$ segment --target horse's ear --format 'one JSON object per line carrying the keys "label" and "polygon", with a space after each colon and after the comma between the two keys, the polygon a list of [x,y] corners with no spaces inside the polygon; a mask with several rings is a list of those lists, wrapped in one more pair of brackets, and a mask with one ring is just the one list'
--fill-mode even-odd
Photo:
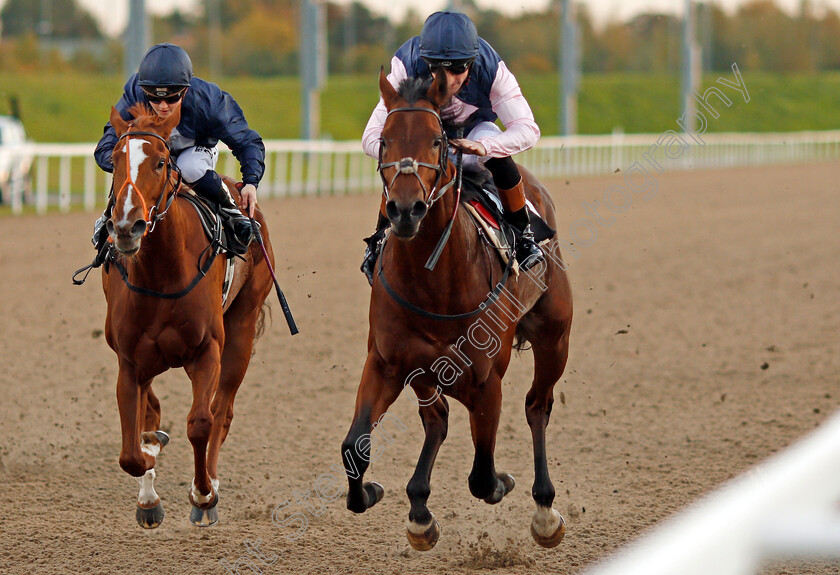
{"label": "horse's ear", "polygon": [[435,75],[433,82],[428,91],[426,97],[428,101],[435,105],[435,107],[439,109],[446,103],[447,93],[447,78],[445,73],[442,72]]}
{"label": "horse's ear", "polygon": [[398,97],[397,92],[388,80],[383,67],[381,67],[379,79],[380,93],[387,109],[390,110]]}
{"label": "horse's ear", "polygon": [[116,130],[117,135],[122,135],[127,130],[128,124],[122,117],[115,107],[112,106],[111,114],[110,119],[111,126]]}
{"label": "horse's ear", "polygon": [[174,128],[179,124],[180,120],[181,110],[181,106],[177,106],[175,110],[170,114],[160,123],[160,127],[164,137],[168,138]]}

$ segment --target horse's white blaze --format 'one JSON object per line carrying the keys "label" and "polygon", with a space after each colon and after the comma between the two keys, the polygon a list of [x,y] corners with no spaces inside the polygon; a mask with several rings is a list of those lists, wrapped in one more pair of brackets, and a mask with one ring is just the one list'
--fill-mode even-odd
{"label": "horse's white blaze", "polygon": [[138,497],[138,504],[145,506],[152,506],[160,500],[154,489],[154,482],[156,475],[154,468],[150,469],[141,477],[136,478],[140,487],[140,491]]}
{"label": "horse's white blaze", "polygon": [[[128,147],[126,151],[129,155],[129,173],[131,182],[136,182],[139,172],[140,166],[147,157],[143,149],[143,144],[148,143],[144,140],[140,139],[129,139],[126,144]],[[134,207],[132,196],[135,191],[132,185],[128,183],[123,208],[123,219],[115,224],[118,226],[126,226],[130,223],[127,217]]]}
{"label": "horse's white blaze", "polygon": [[[215,486],[211,489],[211,493],[205,495],[201,495],[197,490],[195,483],[195,479],[193,479],[191,487],[191,491],[192,497],[195,503],[199,505],[207,503],[211,501],[213,497],[215,490]],[[211,487],[212,485],[212,479],[211,481]]]}
{"label": "horse's white blaze", "polygon": [[532,525],[536,533],[544,537],[550,537],[556,532],[562,520],[561,514],[553,508],[538,506],[537,510],[534,515],[532,521]]}

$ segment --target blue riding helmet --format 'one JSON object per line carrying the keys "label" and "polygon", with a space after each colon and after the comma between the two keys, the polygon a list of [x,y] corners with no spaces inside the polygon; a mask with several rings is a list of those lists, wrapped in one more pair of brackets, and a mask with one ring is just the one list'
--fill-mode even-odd
{"label": "blue riding helmet", "polygon": [[[167,43],[161,43],[154,46],[148,50],[141,60],[138,71],[138,85],[144,88],[154,89],[153,92],[177,92],[189,86],[193,75],[192,63],[186,51],[181,47]],[[166,94],[160,93],[161,96]]]}
{"label": "blue riding helmet", "polygon": [[462,13],[445,11],[434,13],[428,17],[420,34],[420,56],[425,60],[440,61],[447,60],[452,61],[473,59],[477,56],[479,49],[478,35],[475,26],[468,16]]}

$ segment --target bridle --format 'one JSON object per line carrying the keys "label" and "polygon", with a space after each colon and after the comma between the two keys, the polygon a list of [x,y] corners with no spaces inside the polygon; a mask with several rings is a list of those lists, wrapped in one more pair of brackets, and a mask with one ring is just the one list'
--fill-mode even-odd
{"label": "bridle", "polygon": [[[436,119],[440,128],[438,164],[433,164],[419,161],[409,156],[393,162],[383,163],[383,158],[385,146],[384,138],[380,138],[380,145],[377,169],[383,182],[383,194],[387,200],[390,196],[390,191],[399,175],[414,175],[422,187],[427,208],[431,207],[447,191],[455,184],[456,178],[452,178],[449,182],[439,189],[438,188],[444,175],[448,169],[448,140],[439,114],[432,109],[420,107],[401,107],[390,110],[386,116],[386,121],[393,114],[399,112],[412,112],[419,111],[432,114]],[[437,174],[433,187],[430,192],[417,171],[420,166],[434,170]],[[392,167],[397,169],[389,183],[385,178],[384,170]]]}
{"label": "bridle", "polygon": [[[457,213],[460,202],[462,167],[462,151],[458,150],[455,176],[439,190],[438,187],[448,167],[448,140],[439,114],[433,110],[421,107],[401,107],[389,111],[385,120],[393,113],[422,111],[433,114],[437,120],[440,128],[440,152],[437,164],[420,162],[409,156],[393,162],[383,163],[384,139],[380,137],[380,149],[377,169],[383,182],[383,194],[387,200],[389,196],[389,191],[398,177],[403,174],[413,175],[419,180],[424,192],[424,201],[429,209],[450,188],[455,184],[457,195],[452,215],[436,246],[425,265],[426,269],[433,270],[450,235]],[[439,314],[427,311],[411,303],[394,290],[386,280],[383,267],[384,245],[381,253],[377,260],[377,275],[386,293],[400,306],[420,316],[435,320],[461,320],[475,316],[497,300],[506,283],[511,272],[514,258],[510,256],[501,279],[479,306],[471,311],[458,314]],[[433,188],[429,192],[418,173],[419,166],[437,171],[437,176]],[[397,169],[389,184],[382,171],[392,167]]]}
{"label": "bridle", "polygon": [[[117,141],[124,139],[128,140],[132,137],[140,136],[157,138],[163,142],[167,150],[167,173],[157,203],[148,209],[148,214],[146,220],[146,229],[143,236],[153,231],[157,223],[163,219],[174,200],[177,196],[176,192],[180,187],[182,180],[181,172],[175,164],[172,159],[170,146],[166,139],[156,133],[147,131],[132,131],[132,125]],[[142,211],[146,214],[146,202],[136,183],[132,180],[130,166],[129,147],[126,143],[125,149],[126,163],[126,178],[119,190],[115,194],[115,199],[131,184],[138,192],[142,205]],[[172,183],[172,172],[176,173],[176,179],[172,187],[171,193],[167,194],[167,185]],[[162,211],[164,197],[166,197],[166,203]]]}

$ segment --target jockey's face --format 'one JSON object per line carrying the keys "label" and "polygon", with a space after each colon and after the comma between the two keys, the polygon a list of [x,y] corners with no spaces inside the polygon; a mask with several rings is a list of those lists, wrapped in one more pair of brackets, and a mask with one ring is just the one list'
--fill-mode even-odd
{"label": "jockey's face", "polygon": [[469,67],[460,74],[456,74],[445,68],[438,67],[433,70],[432,74],[434,78],[442,71],[446,74],[447,84],[447,101],[448,101],[461,90],[469,75]]}
{"label": "jockey's face", "polygon": [[180,107],[183,100],[183,96],[186,92],[186,88],[180,94],[181,97],[175,102],[169,102],[165,99],[156,100],[147,98],[148,101],[152,108],[159,117],[163,118],[167,117]]}

